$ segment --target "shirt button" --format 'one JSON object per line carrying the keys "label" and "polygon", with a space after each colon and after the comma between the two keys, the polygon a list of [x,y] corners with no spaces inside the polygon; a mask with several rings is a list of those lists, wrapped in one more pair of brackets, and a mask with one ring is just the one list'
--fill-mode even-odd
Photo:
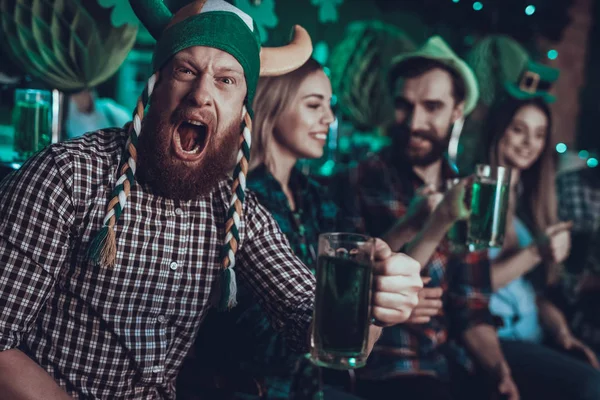
{"label": "shirt button", "polygon": [[160,366],[154,366],[152,370],[153,373],[160,373],[162,371],[162,367]]}
{"label": "shirt button", "polygon": [[170,269],[174,271],[177,270],[178,267],[178,263],[176,262],[172,262],[170,265]]}
{"label": "shirt button", "polygon": [[183,210],[180,208],[176,208],[175,211],[176,215],[180,216],[183,215]]}
{"label": "shirt button", "polygon": [[157,317],[157,321],[160,323],[162,323],[166,322],[166,317],[164,315],[160,315]]}

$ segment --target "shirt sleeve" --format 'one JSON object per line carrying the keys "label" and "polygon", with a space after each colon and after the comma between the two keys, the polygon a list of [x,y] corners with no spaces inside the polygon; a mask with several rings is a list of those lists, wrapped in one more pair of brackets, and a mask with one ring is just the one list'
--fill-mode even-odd
{"label": "shirt sleeve", "polygon": [[32,328],[38,314],[48,297],[56,281],[69,249],[69,220],[73,212],[73,205],[61,173],[55,163],[52,153],[52,148],[48,148],[32,158],[17,171],[4,179],[0,185],[0,352],[17,347],[25,334]]}
{"label": "shirt sleeve", "polygon": [[450,259],[447,267],[448,281],[448,302],[447,306],[450,326],[450,335],[456,338],[460,338],[463,332],[471,327],[481,324],[495,325],[494,319],[489,310],[489,302],[491,294],[490,262],[486,251],[470,252],[462,257],[454,256]]}
{"label": "shirt sleeve", "polygon": [[261,305],[266,312],[273,327],[278,331],[282,331],[290,347],[295,351],[308,351],[309,328],[311,323],[314,303],[315,279],[312,273],[293,253],[286,238],[273,218],[264,207],[257,202],[254,196],[247,196],[248,205],[245,220],[247,230],[246,237],[238,253],[240,268],[236,268],[242,278],[246,281]]}
{"label": "shirt sleeve", "polygon": [[573,207],[571,203],[571,199],[566,197],[567,193],[567,187],[566,183],[567,179],[563,176],[559,176],[556,180],[556,185],[558,204],[558,211],[560,220],[568,220],[572,213]]}
{"label": "shirt sleeve", "polygon": [[583,192],[582,184],[581,180],[576,172],[570,172],[559,176],[556,181],[556,185],[558,204],[558,209],[559,219],[563,221],[574,221],[574,231],[579,231],[583,229],[589,221],[585,221],[584,212],[585,202]]}

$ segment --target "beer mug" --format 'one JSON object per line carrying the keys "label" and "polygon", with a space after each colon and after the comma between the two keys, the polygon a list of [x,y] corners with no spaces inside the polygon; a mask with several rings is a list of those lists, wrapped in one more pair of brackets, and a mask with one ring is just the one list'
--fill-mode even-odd
{"label": "beer mug", "polygon": [[17,89],[15,92],[15,106],[13,111],[12,118],[14,129],[14,150],[17,152],[19,160],[25,160],[38,151],[42,149],[51,143],[52,134],[51,121],[51,112],[52,96],[50,91],[27,89]]}
{"label": "beer mug", "polygon": [[471,203],[471,214],[468,225],[467,245],[471,251],[497,247],[501,247],[504,239],[509,199],[511,169],[504,167],[493,167],[481,164],[476,166],[475,179],[473,185]]}
{"label": "beer mug", "polygon": [[372,281],[375,240],[367,236],[345,233],[324,233],[319,236],[318,259],[316,277],[317,284],[311,341],[311,361],[317,365],[330,368],[344,370],[362,367],[366,364],[370,318]]}

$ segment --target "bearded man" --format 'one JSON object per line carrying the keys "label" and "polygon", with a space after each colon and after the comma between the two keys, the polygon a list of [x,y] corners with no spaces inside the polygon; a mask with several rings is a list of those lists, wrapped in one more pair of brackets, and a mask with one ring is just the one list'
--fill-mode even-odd
{"label": "bearded man", "polygon": [[[284,332],[291,346],[306,352],[313,309],[315,282],[312,274],[293,254],[273,218],[244,187],[250,146],[251,103],[259,74],[284,74],[302,65],[311,53],[310,37],[298,26],[294,40],[282,49],[261,49],[256,25],[249,16],[223,0],[196,1],[170,10],[161,0],[131,0],[133,8],[157,41],[153,62],[154,73],[136,107],[132,123],[124,129],[109,129],[93,132],[72,141],[54,145],[36,155],[0,185],[0,397],[12,399],[122,398],[133,399],[175,399],[175,377],[211,304],[227,309],[235,305],[236,270],[252,289],[277,329]],[[402,254],[395,254],[379,241],[374,269],[377,287],[372,302],[371,338],[377,338],[382,327],[407,320],[422,285],[417,262]],[[233,170],[233,181],[225,173]]]}
{"label": "bearded man", "polygon": [[[473,72],[440,37],[432,37],[417,51],[397,56],[390,69],[389,80],[395,104],[395,123],[389,128],[392,145],[345,172],[335,181],[336,195],[344,216],[361,232],[383,237],[393,250],[405,247],[407,254],[422,262],[422,274],[429,281],[418,297],[420,301],[407,323],[385,329],[365,368],[358,371],[360,395],[371,400],[396,399],[399,392],[407,398],[448,399],[489,398],[489,391],[500,393],[512,400],[517,400],[519,395],[500,347],[493,320],[488,308],[490,293],[490,264],[485,252],[462,254],[452,254],[444,236],[455,221],[468,215],[463,204],[466,181],[443,196],[441,192],[446,180],[456,177],[450,165],[443,157],[448,147],[451,127],[459,118],[473,110],[478,100],[478,86]],[[471,370],[471,359],[464,350],[463,345],[478,363],[491,385],[462,384],[462,379],[449,379],[457,370],[466,377]],[[457,364],[461,367],[451,371],[450,367]],[[480,378],[476,383],[488,381]]]}

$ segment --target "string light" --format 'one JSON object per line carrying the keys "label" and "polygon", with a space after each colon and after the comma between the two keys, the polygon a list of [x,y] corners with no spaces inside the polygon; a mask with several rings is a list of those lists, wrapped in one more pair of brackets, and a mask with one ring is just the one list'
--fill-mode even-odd
{"label": "string light", "polygon": [[[590,151],[583,149],[577,153],[579,158],[587,163],[585,164],[590,168],[594,168],[598,167],[600,163],[599,158],[595,153],[590,153]],[[562,143],[558,143],[556,146],[556,151],[561,154],[566,152],[567,148],[566,144]]]}
{"label": "string light", "polygon": [[558,51],[552,49],[548,51],[547,56],[550,60],[553,60],[557,58],[558,56]]}
{"label": "string light", "polygon": [[530,16],[534,14],[536,10],[536,7],[533,5],[528,5],[525,9],[525,14],[529,16]]}
{"label": "string light", "polygon": [[483,4],[481,2],[477,1],[473,3],[473,8],[475,11],[479,11],[483,9]]}
{"label": "string light", "polygon": [[452,0],[453,3],[458,3],[461,1],[459,0]]}

